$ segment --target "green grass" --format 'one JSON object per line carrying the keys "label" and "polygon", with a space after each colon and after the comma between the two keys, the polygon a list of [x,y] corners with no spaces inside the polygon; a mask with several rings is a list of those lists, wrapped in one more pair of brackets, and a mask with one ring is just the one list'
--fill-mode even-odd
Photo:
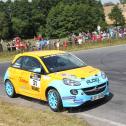
{"label": "green grass", "polygon": [[[99,48],[111,46],[120,45],[126,44],[126,39],[117,39],[113,40],[107,40],[100,42],[88,42],[84,43],[81,45],[68,46],[67,49],[62,49],[60,50],[71,51],[86,50],[88,49]],[[2,52],[4,53],[0,53],[0,62],[3,61],[7,61],[13,59],[13,57],[18,53],[16,52]]]}
{"label": "green grass", "polygon": [[12,60],[17,53],[18,52],[10,52],[4,51],[6,52],[0,52],[0,62],[4,61],[8,61]]}
{"label": "green grass", "polygon": [[101,42],[88,42],[81,44],[83,45],[78,45],[70,47],[67,48],[67,51],[73,51],[84,50],[98,48],[106,47],[120,45],[126,44],[126,39],[116,39],[114,40],[105,40]]}
{"label": "green grass", "polygon": [[63,113],[56,113],[50,111],[52,110],[45,110],[45,111],[37,109],[29,108],[24,107],[16,105],[17,104],[8,103],[0,100],[0,126],[89,126],[85,121],[75,117],[72,117]]}

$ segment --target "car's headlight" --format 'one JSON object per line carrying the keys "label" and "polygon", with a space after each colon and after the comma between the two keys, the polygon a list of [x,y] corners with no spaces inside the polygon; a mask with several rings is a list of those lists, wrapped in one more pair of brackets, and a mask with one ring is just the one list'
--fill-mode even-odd
{"label": "car's headlight", "polygon": [[78,81],[73,80],[66,78],[64,78],[63,81],[65,85],[74,86],[80,86],[82,84]]}
{"label": "car's headlight", "polygon": [[101,76],[104,80],[105,79],[108,77],[106,75],[102,70],[101,75]]}

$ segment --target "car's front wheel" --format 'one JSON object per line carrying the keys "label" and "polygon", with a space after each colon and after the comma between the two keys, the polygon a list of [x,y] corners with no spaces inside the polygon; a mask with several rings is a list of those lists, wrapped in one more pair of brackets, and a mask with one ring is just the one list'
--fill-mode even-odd
{"label": "car's front wheel", "polygon": [[47,96],[48,98],[48,103],[50,107],[54,112],[58,112],[62,111],[63,107],[62,102],[60,95],[57,90],[53,89],[50,89],[48,92]]}
{"label": "car's front wheel", "polygon": [[12,83],[8,80],[5,82],[5,90],[7,95],[12,98],[16,95],[14,87]]}

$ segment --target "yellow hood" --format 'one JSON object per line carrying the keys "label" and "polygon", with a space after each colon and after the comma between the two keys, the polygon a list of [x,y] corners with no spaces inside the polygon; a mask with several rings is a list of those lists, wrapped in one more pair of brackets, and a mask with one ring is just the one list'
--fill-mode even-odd
{"label": "yellow hood", "polygon": [[81,78],[87,78],[94,75],[99,73],[101,71],[98,69],[94,68],[90,66],[85,66],[87,67],[83,67],[75,69],[67,70],[60,72],[58,72],[51,74],[51,77],[58,78],[58,79],[67,78],[76,78],[74,77]]}

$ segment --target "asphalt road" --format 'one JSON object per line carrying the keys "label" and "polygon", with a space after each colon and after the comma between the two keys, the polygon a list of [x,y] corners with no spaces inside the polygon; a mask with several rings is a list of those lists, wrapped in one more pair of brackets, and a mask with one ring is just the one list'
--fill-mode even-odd
{"label": "asphalt road", "polygon": [[[93,126],[126,126],[126,45],[122,45],[124,46],[118,46],[105,48],[89,50],[88,51],[84,51],[72,52],[75,54],[80,58],[86,62],[88,64],[101,69],[101,70],[105,71],[110,81],[110,88],[111,94],[109,98],[107,100],[103,101],[102,100],[96,101],[92,103],[88,103],[78,108],[66,110],[64,113],[67,114],[79,116],[79,117],[84,118]],[[25,97],[21,96],[18,97],[13,99],[8,98],[5,93],[3,87],[2,78],[6,69],[9,64],[7,63],[1,63],[0,66],[0,98],[2,98],[10,102],[16,103],[29,106],[30,107],[46,109],[48,109],[48,107],[46,103],[30,98]]]}

